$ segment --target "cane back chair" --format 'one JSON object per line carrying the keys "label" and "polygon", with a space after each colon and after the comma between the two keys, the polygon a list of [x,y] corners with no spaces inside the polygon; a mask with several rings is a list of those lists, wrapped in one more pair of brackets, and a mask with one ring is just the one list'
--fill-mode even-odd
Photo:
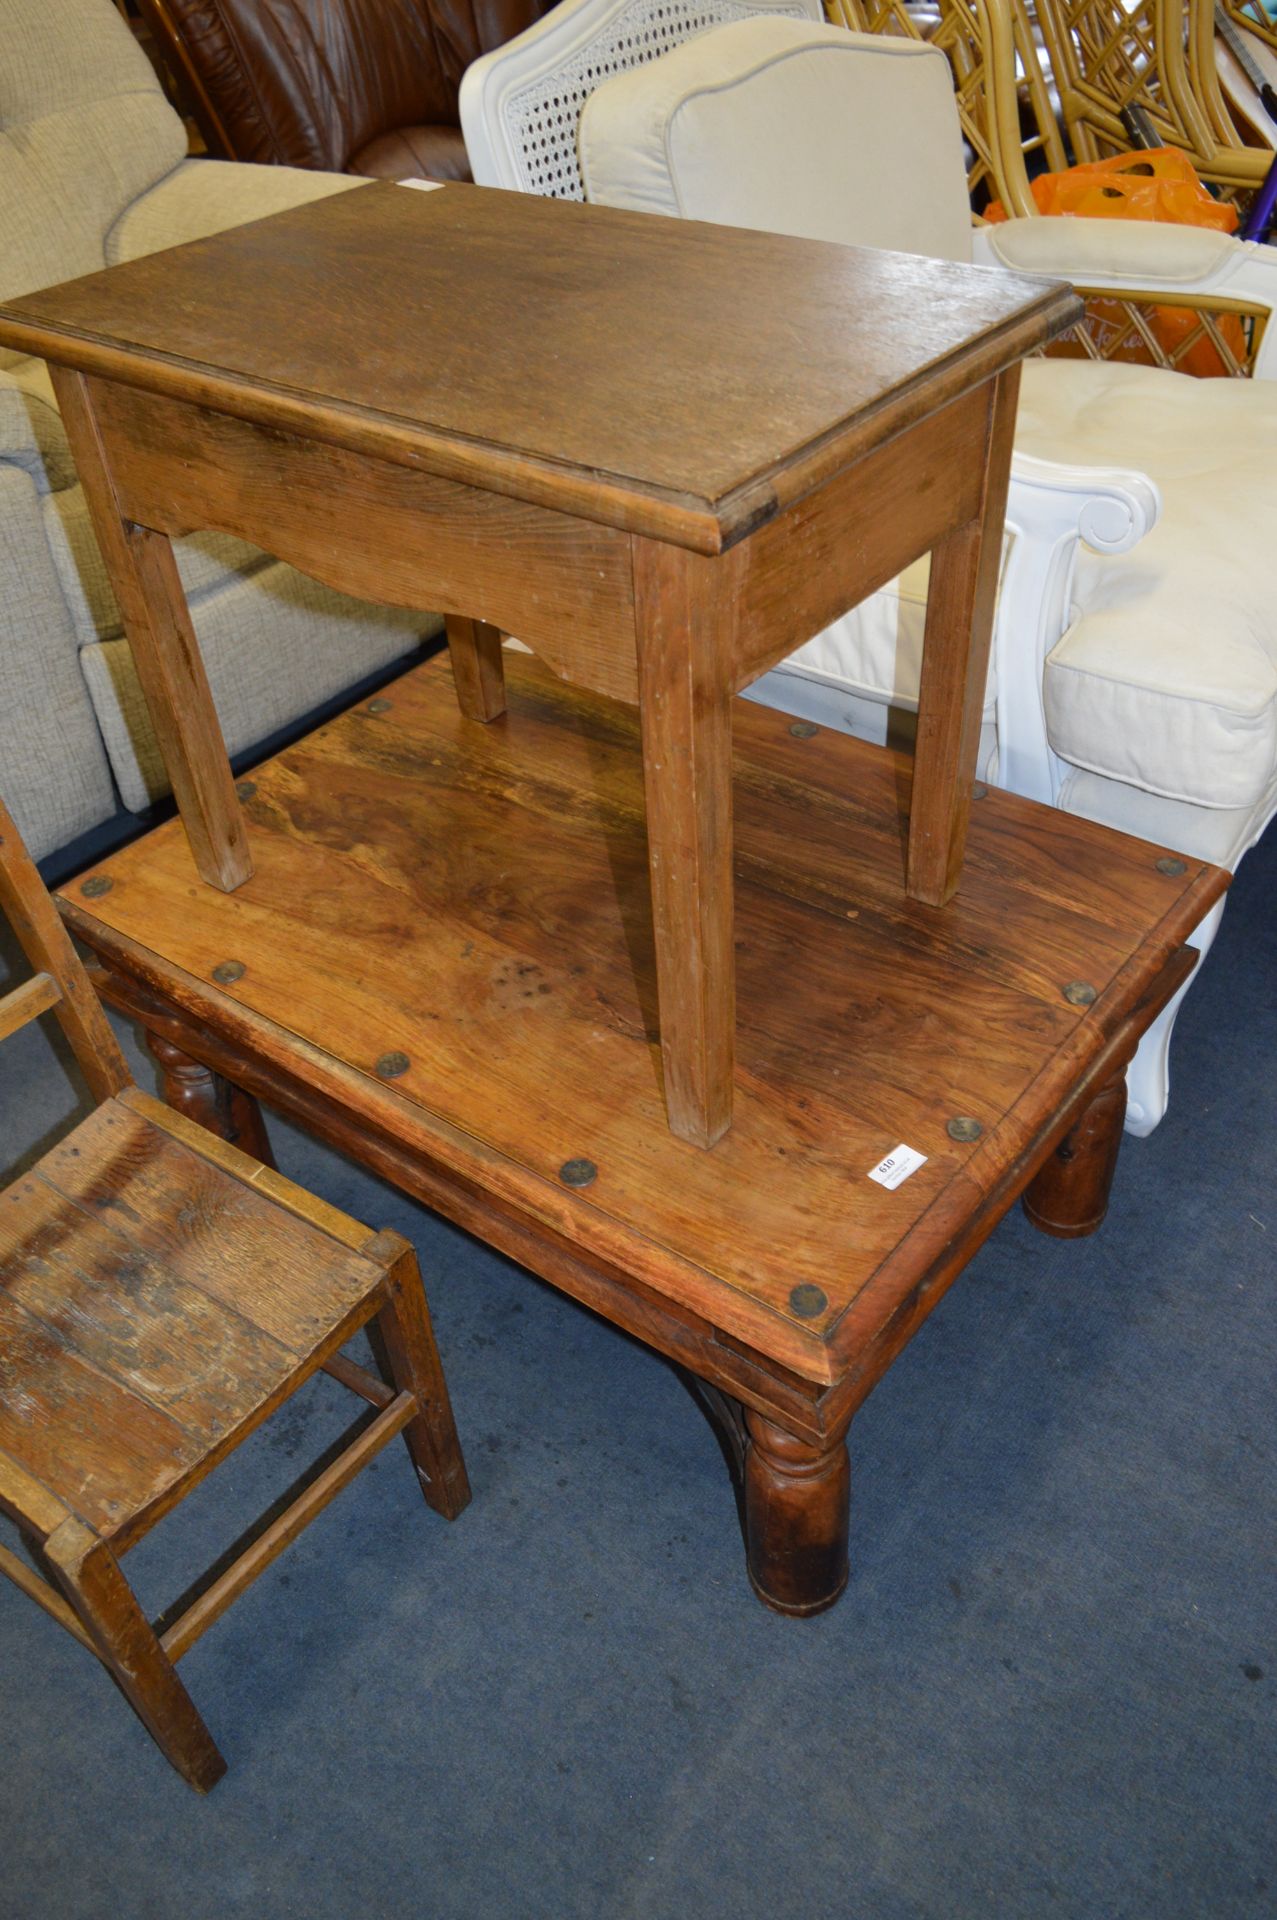
{"label": "cane back chair", "polygon": [[[452,1519],[470,1494],[414,1252],[397,1234],[369,1230],[137,1089],[82,965],[2,802],[0,806],[0,904],[36,972],[0,1001],[0,1039],[47,1011],[58,1019],[97,1103],[94,1111],[0,1195],[0,1509],[29,1543],[32,1561],[0,1546],[0,1569],[100,1659],[172,1765],[192,1787],[206,1792],[226,1767],[174,1664],[319,1511],[397,1434],[403,1434],[427,1503]],[[374,1418],[167,1628],[153,1629],[120,1568],[120,1557],[321,1367],[374,1406]],[[394,1383],[390,1387],[338,1350],[375,1315]]]}
{"label": "cane back chair", "polygon": [[560,5],[524,33],[472,64],[462,78],[459,100],[460,118],[474,180],[478,185],[507,187],[548,197],[584,199],[577,155],[577,127],[585,101],[604,79],[657,58],[686,39],[713,26],[766,13],[820,21],[822,0],[604,0],[586,9]]}

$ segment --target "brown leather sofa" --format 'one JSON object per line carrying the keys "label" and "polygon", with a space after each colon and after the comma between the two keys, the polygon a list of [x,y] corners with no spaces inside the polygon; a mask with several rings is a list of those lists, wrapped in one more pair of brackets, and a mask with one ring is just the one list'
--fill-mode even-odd
{"label": "brown leather sofa", "polygon": [[522,31],[549,10],[550,0],[137,0],[165,56],[175,71],[211,154],[230,159],[384,177],[470,178],[457,107],[460,78],[471,61]]}

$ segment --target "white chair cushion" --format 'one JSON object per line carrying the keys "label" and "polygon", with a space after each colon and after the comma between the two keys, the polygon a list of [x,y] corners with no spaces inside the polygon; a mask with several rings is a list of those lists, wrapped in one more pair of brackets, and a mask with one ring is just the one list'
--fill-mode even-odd
{"label": "white chair cushion", "polygon": [[[1071,464],[1131,466],[1149,473],[1162,489],[1164,508],[1160,523],[1128,555],[1104,556],[1081,549],[1074,586],[1074,620],[1047,660],[1044,689],[1048,734],[1055,753],[1074,766],[1166,799],[1217,809],[1252,810],[1269,795],[1277,775],[1277,625],[1261,557],[1277,514],[1277,382],[1197,381],[1145,368],[1035,359],[1025,365],[1016,446],[1023,452]],[[912,711],[916,706],[927,583],[925,560],[790,656],[785,669],[885,705]],[[992,671],[984,700],[987,719],[997,690]]]}
{"label": "white chair cushion", "polygon": [[[774,17],[737,22],[691,40],[652,63],[606,80],[586,101],[577,138],[586,196],[594,202],[846,244],[848,236],[848,196],[854,196],[856,242],[967,262],[972,251],[961,134],[947,59],[923,44]],[[891,89],[882,87],[883,63],[891,64]]]}
{"label": "white chair cushion", "polygon": [[1126,556],[1080,554],[1074,594],[1078,617],[1049,656],[1045,678],[1046,725],[1056,753],[1075,765],[1160,795],[1214,808],[1252,807],[1269,789],[1277,763],[1277,630],[1268,560],[1277,520],[1277,382],[1192,379],[1154,369],[1062,361],[1034,361],[1025,366],[1016,448],[1049,460],[1133,466],[1153,476],[1165,506],[1159,524]]}

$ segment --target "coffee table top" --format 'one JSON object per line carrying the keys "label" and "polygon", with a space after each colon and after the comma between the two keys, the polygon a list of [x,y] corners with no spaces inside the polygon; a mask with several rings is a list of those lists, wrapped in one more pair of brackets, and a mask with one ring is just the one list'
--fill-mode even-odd
{"label": "coffee table top", "polygon": [[[70,924],[112,963],[257,1057],[302,1073],[319,1100],[444,1168],[474,1191],[808,1379],[835,1380],[954,1246],[975,1247],[1028,1149],[1228,879],[1197,860],[1157,864],[1162,849],[994,790],[974,803],[963,891],[943,910],[905,898],[900,807],[909,761],[828,732],[795,738],[783,713],[735,702],[738,1025],[735,1123],[708,1153],[671,1135],[662,1104],[637,715],[563,684],[528,656],[507,653],[510,713],[485,727],[459,716],[446,660],[438,658],[257,769],[248,805],[256,874],[232,895],[201,885],[178,822],[156,829],[63,892]],[[893,1190],[868,1175],[901,1144],[926,1160]],[[560,1169],[584,1159],[598,1170],[587,1186],[566,1185]],[[1095,990],[1089,1006],[1064,994],[1077,981]]]}
{"label": "coffee table top", "polygon": [[422,193],[379,182],[2,305],[0,344],[604,522],[716,551],[861,454],[1014,361],[1077,318],[1078,300],[1065,285],[986,269],[456,185]]}

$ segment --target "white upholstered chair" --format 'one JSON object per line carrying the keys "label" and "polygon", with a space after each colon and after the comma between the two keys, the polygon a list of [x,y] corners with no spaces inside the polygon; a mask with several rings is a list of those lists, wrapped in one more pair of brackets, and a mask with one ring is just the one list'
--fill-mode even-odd
{"label": "white upholstered chair", "polygon": [[[1026,367],[981,759],[985,777],[1068,810],[1231,866],[1255,839],[1277,806],[1277,624],[1265,590],[1263,530],[1276,513],[1277,388],[1264,379],[1204,382],[1147,368],[1051,360]],[[1277,261],[1266,251],[1194,230],[1087,221],[1020,220],[972,234],[951,78],[943,56],[922,45],[773,17],[713,28],[652,63],[604,80],[586,101],[578,141],[585,193],[608,204],[1067,275],[1089,285],[1242,293],[1263,316],[1277,298]],[[810,641],[748,693],[809,719],[879,739],[907,733],[916,697],[926,563]],[[1148,1133],[1165,1112],[1172,1008],[1146,1040],[1130,1073],[1129,1127]],[[568,0],[533,33],[607,16],[614,35],[621,0]],[[518,41],[485,60],[484,96],[497,99],[502,55],[520,56]],[[1261,376],[1277,365],[1277,330],[1270,330],[1255,366]],[[1217,912],[1197,932],[1203,949],[1215,935]]]}

